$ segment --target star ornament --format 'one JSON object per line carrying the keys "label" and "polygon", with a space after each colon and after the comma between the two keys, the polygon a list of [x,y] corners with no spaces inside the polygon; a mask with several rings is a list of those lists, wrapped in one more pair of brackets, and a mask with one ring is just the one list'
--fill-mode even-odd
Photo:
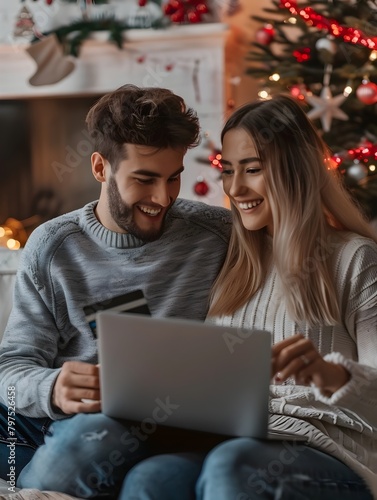
{"label": "star ornament", "polygon": [[330,131],[333,118],[346,121],[349,119],[347,114],[339,108],[347,98],[347,96],[340,94],[334,97],[333,97],[330,89],[328,86],[324,86],[321,91],[320,96],[306,96],[306,101],[314,108],[307,113],[308,118],[313,119],[319,118],[321,121],[322,127],[325,132],[329,132]]}

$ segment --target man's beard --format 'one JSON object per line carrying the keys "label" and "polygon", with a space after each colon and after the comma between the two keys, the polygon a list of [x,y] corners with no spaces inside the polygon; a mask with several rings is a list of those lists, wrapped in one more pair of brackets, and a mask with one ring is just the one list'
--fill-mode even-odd
{"label": "man's beard", "polygon": [[124,203],[122,199],[114,177],[110,176],[108,183],[107,194],[110,213],[114,221],[120,228],[136,237],[137,238],[149,242],[156,240],[160,237],[164,230],[165,216],[160,227],[146,231],[138,227],[133,218],[133,207]]}

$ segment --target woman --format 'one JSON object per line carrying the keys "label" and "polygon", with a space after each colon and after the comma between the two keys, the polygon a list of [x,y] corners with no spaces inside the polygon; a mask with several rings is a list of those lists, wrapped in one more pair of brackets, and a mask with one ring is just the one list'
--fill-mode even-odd
{"label": "woman", "polygon": [[[188,498],[195,485],[196,497],[208,500],[244,500],[257,498],[292,499],[370,499],[377,496],[377,238],[342,187],[331,162],[331,155],[299,105],[289,97],[277,96],[269,100],[245,105],[232,115],[223,129],[222,174],[224,189],[230,199],[234,218],[234,226],[226,261],[213,289],[209,320],[224,326],[264,329],[272,332],[272,383],[270,387],[270,429],[282,437],[278,440],[232,439],[217,446],[206,457],[198,480],[199,463],[186,457],[165,456],[159,467],[157,456],[149,462],[149,489],[154,483],[153,476],[160,478],[153,495],[138,498]],[[130,475],[128,483],[132,486],[132,476],[141,478],[145,464],[140,464]],[[174,478],[167,470],[168,463],[175,464]]]}

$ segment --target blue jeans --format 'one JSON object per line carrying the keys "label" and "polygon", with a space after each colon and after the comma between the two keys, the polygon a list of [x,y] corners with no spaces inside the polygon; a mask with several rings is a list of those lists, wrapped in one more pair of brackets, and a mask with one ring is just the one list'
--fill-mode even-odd
{"label": "blue jeans", "polygon": [[202,465],[202,455],[164,455],[152,457],[136,465],[127,475],[119,499],[124,500],[204,500],[251,500],[255,499],[284,500],[374,500],[363,480],[347,466],[338,460],[320,451],[294,441],[267,441],[248,438],[238,438],[229,440],[215,447],[206,457]]}
{"label": "blue jeans", "polygon": [[[132,422],[108,417],[99,412],[95,414],[79,414],[57,421],[16,416],[17,441],[15,441],[15,450],[17,473],[17,486],[23,488],[33,488],[58,491],[82,498],[117,497],[127,472],[140,461],[158,453],[171,453],[187,450],[195,452],[208,451],[225,438],[223,436],[187,431],[154,425],[149,422]],[[0,450],[1,462],[0,477],[7,480],[8,462],[7,419],[6,408],[0,405]]]}
{"label": "blue jeans", "polygon": [[[14,472],[16,481],[21,471],[32,458],[37,448],[44,443],[44,438],[52,421],[48,418],[38,418],[32,419],[15,414],[15,426],[10,426],[8,420],[8,412],[6,407],[0,403],[0,478],[4,479],[8,479],[11,471],[11,467],[14,467]],[[14,436],[9,433],[14,431]]]}

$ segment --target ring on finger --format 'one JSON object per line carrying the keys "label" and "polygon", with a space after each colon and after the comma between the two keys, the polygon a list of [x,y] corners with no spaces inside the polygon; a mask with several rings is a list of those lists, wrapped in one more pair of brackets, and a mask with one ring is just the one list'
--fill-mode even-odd
{"label": "ring on finger", "polygon": [[305,366],[306,364],[306,366],[310,364],[311,360],[310,362],[310,359],[304,354],[300,356],[300,358],[304,364]]}

